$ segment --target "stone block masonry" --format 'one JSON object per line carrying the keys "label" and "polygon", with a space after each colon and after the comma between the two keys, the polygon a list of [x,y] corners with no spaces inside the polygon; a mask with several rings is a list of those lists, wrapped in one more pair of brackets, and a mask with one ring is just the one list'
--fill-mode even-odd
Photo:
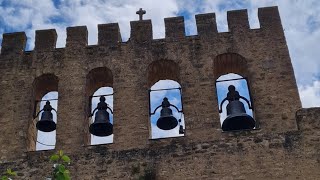
{"label": "stone block masonry", "polygon": [[[98,44],[88,46],[88,32],[85,26],[67,27],[66,48],[56,48],[57,32],[53,29],[36,31],[35,50],[25,52],[26,36],[24,32],[4,34],[0,58],[0,130],[0,172],[10,167],[19,172],[18,179],[44,179],[52,167],[46,160],[54,151],[35,151],[36,130],[33,116],[34,101],[50,90],[59,91],[57,134],[56,149],[62,149],[74,159],[70,167],[73,179],[155,179],[316,179],[320,178],[319,169],[320,165],[319,122],[317,118],[320,114],[319,108],[309,109],[301,109],[301,104],[290,58],[277,7],[268,7],[257,10],[261,29],[250,29],[246,10],[229,11],[227,16],[229,32],[218,32],[214,13],[196,15],[198,35],[185,37],[184,17],[165,18],[165,39],[153,39],[151,20],[131,21],[131,38],[126,42],[122,42],[118,23],[98,25]],[[155,140],[149,140],[149,115],[148,90],[153,83],[163,79],[174,79],[182,86],[186,133],[184,137]],[[215,80],[226,73],[236,73],[248,79],[254,110],[254,118],[259,124],[259,129],[239,132],[222,132],[220,125],[217,98],[215,92]],[[114,143],[106,145],[90,146],[88,139],[88,98],[100,85],[114,87]]]}

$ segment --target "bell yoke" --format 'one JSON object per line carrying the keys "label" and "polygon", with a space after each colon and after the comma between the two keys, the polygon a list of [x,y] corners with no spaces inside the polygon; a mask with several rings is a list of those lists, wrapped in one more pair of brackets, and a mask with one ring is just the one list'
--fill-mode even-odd
{"label": "bell yoke", "polygon": [[228,104],[226,108],[227,112],[227,116],[222,125],[222,130],[225,131],[243,130],[246,129],[254,129],[255,125],[255,121],[252,117],[247,114],[243,103],[238,100],[242,99],[246,101],[248,103],[249,109],[253,109],[248,99],[240,95],[238,91],[236,91],[235,86],[231,85],[228,88],[227,98],[223,99],[220,105],[220,108],[219,113],[222,113],[222,106],[225,101],[228,100]]}

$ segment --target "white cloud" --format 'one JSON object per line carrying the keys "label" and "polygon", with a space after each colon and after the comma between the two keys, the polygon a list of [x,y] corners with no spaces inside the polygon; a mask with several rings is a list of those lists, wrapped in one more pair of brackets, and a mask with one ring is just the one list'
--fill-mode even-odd
{"label": "white cloud", "polygon": [[300,86],[299,89],[301,99],[303,99],[302,103],[303,107],[307,108],[310,107],[320,107],[320,81],[314,81],[312,85]]}
{"label": "white cloud", "polygon": [[[28,49],[32,49],[34,46],[34,34],[35,30],[41,29],[56,28],[58,36],[57,47],[64,47],[66,39],[66,27],[71,26],[87,25],[89,36],[89,44],[97,44],[97,25],[105,23],[119,23],[122,36],[125,41],[130,37],[130,21],[138,20],[138,16],[134,13],[142,6],[147,12],[144,19],[152,19],[153,26],[154,38],[160,38],[164,37],[164,22],[163,18],[173,16],[175,16],[178,11],[178,7],[176,2],[172,0],[153,1],[143,0],[136,0],[128,1],[122,0],[118,1],[114,0],[106,1],[94,0],[90,1],[84,0],[69,0],[61,1],[57,8],[51,0],[36,1],[34,0],[24,0],[19,1],[15,0],[5,4],[7,6],[0,6],[0,14],[4,14],[4,18],[0,17],[6,27],[12,29],[19,31],[26,31],[27,35],[29,39],[28,44]],[[0,33],[4,29],[0,28]]]}
{"label": "white cloud", "polygon": [[[164,89],[177,88],[181,87],[179,83],[175,81],[171,80],[160,80],[151,87],[151,90],[157,90]],[[164,97],[168,96],[171,91],[172,93],[172,90],[164,90],[162,91],[151,91],[151,103],[153,104],[157,104],[157,105],[161,104],[162,101]],[[177,91],[176,89],[175,91]]]}
{"label": "white cloud", "polygon": [[75,26],[76,25],[85,25],[88,27],[89,37],[89,44],[96,44],[97,40],[97,24],[107,23],[111,23],[115,22],[119,23],[122,36],[125,41],[129,38],[130,34],[130,21],[138,20],[138,16],[134,13],[139,9],[137,8],[143,7],[147,12],[143,19],[152,19],[153,26],[154,38],[159,38],[164,37],[164,22],[163,18],[173,16],[175,16],[178,10],[177,4],[173,1],[169,0],[159,1],[150,1],[146,0],[142,1],[135,0],[131,1],[117,1],[113,0],[109,1],[100,1],[95,0],[91,1],[79,1],[75,2],[71,1],[64,1],[60,6],[61,11],[59,12],[62,14],[70,21],[69,25]]}
{"label": "white cloud", "polygon": [[315,0],[305,1],[300,0],[293,3],[286,1],[279,1],[280,14],[282,18],[282,22],[284,27],[288,45],[296,76],[299,84],[304,85],[313,83],[314,77],[319,75],[320,63],[317,58],[320,56],[320,51],[317,50],[318,42],[320,39],[320,1]]}
{"label": "white cloud", "polygon": [[220,76],[217,80],[217,81],[226,80],[232,79],[243,78],[243,77],[237,74],[232,73],[228,73],[228,74]]}
{"label": "white cloud", "polygon": [[151,87],[151,90],[170,88],[179,88],[180,86],[181,85],[177,82],[172,80],[160,80]]}

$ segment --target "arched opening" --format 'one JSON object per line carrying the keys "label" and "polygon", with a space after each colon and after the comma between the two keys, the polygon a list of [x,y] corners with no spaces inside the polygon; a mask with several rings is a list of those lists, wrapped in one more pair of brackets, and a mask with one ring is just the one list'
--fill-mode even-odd
{"label": "arched opening", "polygon": [[[105,102],[106,102],[111,109],[113,109],[113,88],[111,87],[100,87],[93,95],[91,101],[91,112],[93,112],[95,108],[96,108],[99,102],[99,98],[102,96],[104,96],[106,100]],[[112,134],[108,136],[96,136],[92,134],[91,135],[91,145],[106,144],[113,143],[113,134]],[[113,124],[113,114],[111,113],[108,114],[110,115],[109,117],[110,123]],[[92,116],[90,124],[94,123],[94,121],[96,117],[96,113]]]}
{"label": "arched opening", "polygon": [[86,129],[86,144],[91,145],[104,144],[113,143],[113,121],[114,123],[113,114],[113,75],[110,69],[103,67],[99,67],[90,71],[87,76],[86,87],[86,96],[88,97],[88,101],[86,107],[88,114],[89,119],[86,119],[87,124]]}
{"label": "arched opening", "polygon": [[[253,117],[252,101],[250,95],[250,93],[247,80],[241,76],[233,73],[228,73],[230,74],[223,75],[218,78],[216,82],[216,86],[218,103],[220,112],[220,119],[221,127],[223,127],[223,122],[227,119],[228,115],[227,114],[227,108],[228,102],[223,102],[225,103],[221,104],[224,99],[226,98],[229,91],[228,89],[231,85],[235,87],[235,90],[239,92],[239,95],[243,97],[249,101],[249,103],[242,98],[238,99],[243,103],[245,109],[244,113],[248,114],[249,116]],[[240,114],[237,115],[241,116]]]}
{"label": "arched opening", "polygon": [[[39,130],[38,129],[37,134],[36,150],[46,150],[55,149],[56,139],[56,130],[49,132],[45,132]],[[43,109],[47,101],[49,101],[51,106],[56,110],[58,110],[58,92],[56,91],[53,91],[49,92],[42,97],[40,102],[38,103],[39,109]],[[53,120],[56,124],[57,122],[57,115],[56,113],[52,113],[53,115]],[[40,121],[43,113],[44,112],[40,112],[38,117],[38,121]]]}
{"label": "arched opening", "polygon": [[160,80],[164,80],[168,79],[173,80],[177,82],[179,82],[179,69],[178,64],[171,60],[158,60],[151,63],[148,68],[148,86],[150,87]]}
{"label": "arched opening", "polygon": [[[179,83],[175,81],[171,80],[160,80],[151,87],[150,92],[150,111],[155,114],[150,115],[151,139],[167,138],[172,137],[177,137],[184,136],[184,130],[185,125],[184,116],[183,112],[178,112],[183,109],[182,104],[181,95],[182,95],[181,91],[181,87]],[[159,121],[161,117],[161,112],[162,108],[155,109],[161,105],[164,98],[167,98],[169,103],[178,108],[169,107],[172,111],[172,115],[176,120],[178,124],[172,129],[168,130],[164,130],[159,127]],[[181,127],[182,129],[183,131],[181,131]]]}
{"label": "arched opening", "polygon": [[239,75],[243,77],[248,77],[247,64],[245,58],[238,54],[234,53],[224,53],[226,54],[221,54],[216,57],[213,62],[213,63],[214,78],[216,79],[223,75],[230,73],[234,73]]}
{"label": "arched opening", "polygon": [[149,104],[150,126],[150,138],[153,139],[184,136],[185,126],[183,111],[182,94],[181,87],[179,83],[179,69],[178,65],[174,61],[168,60],[159,60],[151,63],[148,68],[148,75],[149,97]]}
{"label": "arched opening", "polygon": [[29,151],[55,149],[56,135],[55,131],[57,120],[57,115],[58,93],[58,77],[52,74],[43,74],[35,79],[33,83],[33,96],[32,107],[33,114],[31,122],[29,123],[28,134],[28,146],[27,148]]}
{"label": "arched opening", "polygon": [[253,117],[254,116],[252,99],[250,94],[250,90],[248,81],[248,77],[247,64],[245,58],[244,58],[238,54],[232,53],[225,53],[217,56],[214,61],[214,74],[216,81],[216,91],[217,95],[218,107],[220,115],[220,120],[221,126],[223,131],[232,131],[250,129],[256,129],[256,123]]}

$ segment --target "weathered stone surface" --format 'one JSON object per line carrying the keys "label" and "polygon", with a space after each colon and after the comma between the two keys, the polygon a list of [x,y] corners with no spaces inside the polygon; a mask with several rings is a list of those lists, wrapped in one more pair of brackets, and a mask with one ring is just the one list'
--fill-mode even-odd
{"label": "weathered stone surface", "polygon": [[57,39],[57,34],[55,29],[51,29],[47,30],[38,30],[36,31],[35,46],[35,50],[53,50],[55,48]]}
{"label": "weathered stone surface", "polygon": [[122,41],[120,32],[119,25],[116,23],[111,23],[109,24],[99,24],[98,27],[98,45],[115,46]]}
{"label": "weathered stone surface", "polygon": [[[99,45],[87,46],[87,31],[86,26],[67,28],[67,48],[54,48],[55,36],[53,31],[47,31],[39,36],[39,43],[43,43],[46,35],[50,36],[49,46],[37,44],[38,50],[23,53],[26,38],[24,34],[5,35],[0,56],[0,131],[2,135],[0,139],[0,172],[7,168],[12,168],[19,172],[20,179],[42,179],[48,175],[52,168],[47,159],[54,151],[33,152],[35,135],[33,115],[34,101],[44,90],[55,89],[59,91],[57,134],[56,149],[63,149],[74,160],[70,166],[73,179],[136,179],[141,178],[164,179],[316,179],[320,177],[318,169],[320,164],[319,125],[319,108],[299,110],[301,106],[290,58],[280,20],[276,6],[258,10],[261,29],[250,30],[247,22],[246,11],[236,11],[229,13],[229,25],[231,32],[217,33],[213,14],[197,16],[200,36],[185,37],[183,17],[166,19],[166,39],[152,40],[152,29],[150,21],[132,22],[132,40],[126,43],[121,42],[118,24],[99,25]],[[218,76],[233,71],[243,74],[248,80],[254,105],[254,117],[260,125],[260,130],[223,133],[220,127],[217,98],[215,93],[215,81]],[[186,130],[185,137],[157,140],[149,140],[148,89],[156,81],[163,78],[177,80],[182,87]],[[97,86],[96,81],[106,76],[101,82],[101,86],[108,85],[114,88],[114,143],[108,145],[88,146],[88,98]],[[49,74],[53,77],[57,77],[56,84],[37,83],[38,78]],[[236,70],[237,66],[227,67],[222,63],[232,63],[238,59],[247,64]]]}

